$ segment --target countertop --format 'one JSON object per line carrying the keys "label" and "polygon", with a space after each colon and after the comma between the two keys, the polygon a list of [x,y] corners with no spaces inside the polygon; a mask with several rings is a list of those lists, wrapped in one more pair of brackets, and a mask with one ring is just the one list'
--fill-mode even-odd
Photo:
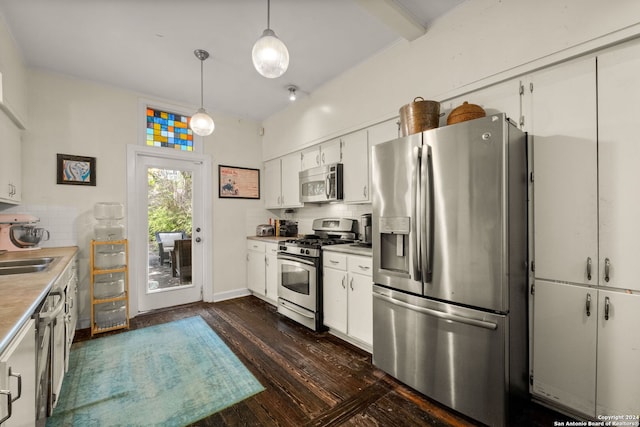
{"label": "countertop", "polygon": [[345,253],[354,255],[358,255],[372,257],[372,247],[365,247],[359,246],[352,244],[338,244],[336,245],[332,245],[326,246],[322,248],[323,251],[327,251]]}
{"label": "countertop", "polygon": [[78,251],[78,247],[43,248],[36,250],[8,252],[0,256],[0,260],[17,260],[44,257],[52,257],[56,258],[46,270],[40,272],[0,276],[0,352],[2,352],[22,326],[31,316],[39,304],[45,298],[53,284]]}

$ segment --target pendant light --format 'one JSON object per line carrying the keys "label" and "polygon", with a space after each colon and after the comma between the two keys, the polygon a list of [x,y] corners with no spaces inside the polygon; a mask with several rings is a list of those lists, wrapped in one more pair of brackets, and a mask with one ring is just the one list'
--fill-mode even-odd
{"label": "pendant light", "polygon": [[254,66],[261,75],[268,78],[276,78],[282,76],[287,70],[289,63],[289,55],[288,50],[284,43],[277,37],[274,31],[270,29],[270,0],[267,0],[267,27],[260,38],[256,42],[253,47],[252,54],[252,58]]}
{"label": "pendant light", "polygon": [[209,57],[209,53],[206,50],[198,49],[194,51],[195,56],[201,61],[201,106],[191,118],[190,123],[190,127],[194,133],[200,136],[207,136],[211,134],[215,127],[213,120],[207,113],[203,106],[203,62]]}

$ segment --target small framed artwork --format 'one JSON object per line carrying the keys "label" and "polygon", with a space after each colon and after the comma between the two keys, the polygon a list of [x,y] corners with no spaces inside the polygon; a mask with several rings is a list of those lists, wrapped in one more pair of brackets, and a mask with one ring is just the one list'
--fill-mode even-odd
{"label": "small framed artwork", "polygon": [[255,169],[231,166],[219,165],[219,198],[254,199],[260,199],[260,173],[259,169]]}
{"label": "small framed artwork", "polygon": [[96,157],[91,157],[78,156],[63,154],[57,154],[57,184],[81,185],[96,186]]}

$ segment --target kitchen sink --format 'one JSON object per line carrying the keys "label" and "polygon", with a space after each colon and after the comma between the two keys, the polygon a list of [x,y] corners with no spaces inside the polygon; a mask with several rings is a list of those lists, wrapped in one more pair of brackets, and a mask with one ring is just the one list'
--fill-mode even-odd
{"label": "kitchen sink", "polygon": [[53,257],[42,257],[38,258],[18,260],[12,260],[0,261],[0,275],[6,275],[30,273],[43,271],[48,268],[48,267],[55,258]]}

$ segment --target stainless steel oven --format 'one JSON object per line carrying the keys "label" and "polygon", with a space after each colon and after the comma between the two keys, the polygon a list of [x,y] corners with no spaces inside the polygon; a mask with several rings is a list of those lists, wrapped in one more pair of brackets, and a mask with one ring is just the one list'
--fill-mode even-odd
{"label": "stainless steel oven", "polygon": [[322,218],[313,221],[313,229],[316,234],[307,235],[302,238],[280,242],[277,256],[278,262],[278,312],[316,331],[324,330],[323,321],[323,315],[322,260],[322,247],[328,245],[353,242],[358,221],[352,219],[336,218]]}
{"label": "stainless steel oven", "polygon": [[303,257],[280,252],[277,257],[278,261],[278,312],[285,315],[314,330],[318,330],[322,324],[322,314],[320,304],[322,300],[319,290],[320,257]]}

